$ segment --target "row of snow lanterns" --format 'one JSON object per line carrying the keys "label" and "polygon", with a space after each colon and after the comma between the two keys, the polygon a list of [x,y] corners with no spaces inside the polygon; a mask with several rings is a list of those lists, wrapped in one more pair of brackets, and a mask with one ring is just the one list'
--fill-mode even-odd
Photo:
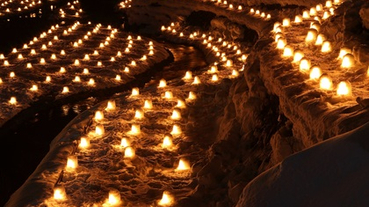
{"label": "row of snow lanterns", "polygon": [[[88,39],[92,34],[97,32],[100,28],[102,24],[99,24],[93,29],[93,33],[89,32],[84,36],[84,39]],[[103,45],[109,42],[114,36],[117,31],[117,29],[112,30],[111,25],[107,28],[113,31]],[[148,49],[149,51],[148,55],[150,56],[154,54],[153,42],[150,40]],[[64,35],[66,31],[73,32],[79,24],[77,21],[72,27],[67,30],[64,30]],[[17,104],[16,98],[12,96],[8,103],[12,105]],[[95,85],[95,80],[92,78],[90,78],[86,85],[93,86]],[[34,84],[29,90],[34,92],[38,91],[38,86]],[[68,87],[64,86],[61,93],[64,94],[70,92]],[[51,34],[53,30],[59,28],[59,24],[54,26],[52,26],[48,33]],[[75,76],[73,82],[81,82],[80,76]],[[130,42],[128,46],[132,47],[132,36],[129,35],[127,38]],[[51,76],[46,76],[45,83],[51,83]],[[77,58],[74,62],[74,66],[80,66],[80,62]],[[136,61],[132,60],[129,66],[136,67]],[[37,37],[34,37],[30,44],[31,45],[38,41]],[[10,78],[15,78],[15,73],[13,70],[9,75]],[[121,81],[121,76],[116,74],[115,81]],[[45,58],[40,58],[40,64],[46,64]],[[61,67],[59,73],[66,73],[65,67]],[[83,74],[89,74],[89,70],[86,68],[83,69]],[[9,61],[5,60],[4,62],[4,66],[10,66]],[[32,55],[36,54],[36,50],[32,48],[30,54]],[[45,38],[47,34],[45,32],[40,35],[40,38]],[[56,59],[56,55],[52,53],[51,57],[52,61]],[[125,66],[124,72],[129,74],[129,68]],[[32,64],[28,62],[26,68],[32,68]],[[64,50],[61,50],[60,55],[64,56],[66,54]],[[96,49],[93,54],[94,56],[100,55]],[[123,56],[119,50],[117,53],[117,57]],[[146,54],[141,58],[144,62],[147,58]],[[30,47],[26,44],[24,44],[23,49],[27,49]],[[17,53],[18,51],[15,47],[12,51],[12,53]],[[23,59],[23,55],[19,54],[17,59]],[[96,66],[102,66],[102,62],[98,61]],[[85,55],[84,60],[89,60],[89,55]],[[46,50],[46,46],[44,43],[41,50]],[[4,54],[0,55],[0,59],[5,59]],[[58,36],[54,36],[54,40],[59,40]],[[136,40],[140,40],[142,39],[139,35]],[[113,56],[110,61],[116,61]],[[0,77],[0,84],[4,83]],[[82,44],[82,41],[78,41],[77,44]],[[74,44],[73,47],[78,47],[79,45]],[[130,53],[127,50],[127,46],[125,53]],[[102,47],[100,43],[100,48]]]}
{"label": "row of snow lanterns", "polygon": [[[279,21],[274,24],[275,41],[277,42],[277,49],[283,50],[282,57],[288,58],[292,58],[292,63],[298,64],[300,71],[304,73],[310,72],[310,79],[315,80],[319,80],[319,85],[321,89],[326,90],[332,90],[333,86],[331,78],[327,75],[322,73],[322,71],[319,66],[312,66],[310,60],[304,57],[304,53],[300,50],[296,50],[287,44],[287,41],[284,37],[283,33],[283,28],[291,26],[289,18],[284,18],[281,24]],[[322,11],[323,7],[320,4],[310,9],[310,14],[305,11],[302,17],[298,14],[295,18],[295,23],[299,23],[303,21],[303,19],[308,19],[314,15],[316,21],[311,23],[305,39],[305,42],[308,46],[311,45],[321,46],[321,53],[328,53],[332,52],[332,47],[330,42],[326,40],[325,36],[322,34],[318,34],[320,29],[320,19],[316,15],[316,11]],[[341,62],[341,68],[348,69],[354,66],[355,61],[350,49],[348,48],[341,48],[338,58]],[[351,86],[350,82],[346,81],[341,81],[337,87],[337,95],[342,96],[351,96]],[[331,0],[326,2],[326,7],[332,9],[332,4]],[[339,4],[341,1],[336,0],[334,4]],[[334,13],[334,10],[331,10],[331,13]]]}
{"label": "row of snow lanterns", "polygon": [[119,4],[120,8],[124,8],[122,9],[127,8],[131,8],[131,6],[132,0],[127,0],[123,1]]}
{"label": "row of snow lanterns", "polygon": [[[164,149],[172,149],[173,145],[172,140],[172,136],[178,136],[182,133],[180,127],[176,124],[174,124],[171,133],[171,137],[168,135],[164,136],[161,146]],[[126,159],[134,159],[135,155],[135,151],[130,145],[130,141],[126,138],[122,138],[120,146],[124,149],[124,153],[123,157]],[[154,108],[151,99],[144,100],[143,110],[139,109],[135,111],[134,119],[139,120],[144,119],[144,110],[150,110]],[[176,120],[181,120],[181,114],[178,108],[185,108],[186,106],[185,102],[179,98],[177,104],[174,109],[169,119]],[[171,205],[174,201],[173,196],[168,192],[164,190],[162,197],[158,202],[158,205],[163,206],[167,206]],[[105,202],[110,205],[117,205],[121,203],[121,199],[118,191],[111,191],[109,194],[109,199]],[[67,161],[66,170],[70,172],[75,170],[78,165],[78,161],[76,156],[70,156]],[[173,171],[180,172],[191,170],[188,161],[180,159],[177,168]],[[78,145],[80,149],[84,150],[89,148],[90,144],[89,138],[85,137],[81,137]],[[95,128],[94,137],[101,137],[105,134],[105,130],[103,124],[98,124]],[[127,134],[134,136],[138,136],[141,132],[140,125],[136,124],[131,124],[131,130]],[[58,200],[57,197],[60,197],[61,191],[63,195],[64,193],[63,200],[66,196],[65,194],[65,190],[63,187],[59,187],[54,190],[54,199]],[[110,100],[112,101],[108,101],[105,111],[110,112],[116,110],[116,104],[114,100]],[[95,113],[94,120],[96,123],[100,123],[104,118],[104,113],[101,111],[96,111]],[[133,88],[131,93],[130,98],[136,98],[140,96],[139,88]],[[170,100],[174,99],[173,94],[169,91],[165,91],[164,95],[162,98]],[[167,87],[166,81],[162,79],[157,87],[162,89]],[[190,101],[196,99],[196,98],[193,92],[190,91],[188,100]],[[118,203],[115,201],[119,201]]]}
{"label": "row of snow lanterns", "polygon": [[[77,6],[79,5],[79,1],[77,1],[79,0],[73,1],[72,5],[69,1],[67,4],[67,6],[69,6],[68,10],[69,8],[72,11],[77,10],[74,14],[71,15],[74,15],[75,17],[79,17],[80,16],[80,12],[81,14],[83,11],[82,9],[78,9],[78,10],[75,8],[75,4]],[[63,9],[59,9],[59,13],[61,18],[65,18],[66,13]]]}
{"label": "row of snow lanterns", "polygon": [[[219,62],[225,62],[225,67],[231,67],[233,66],[233,62],[232,60],[227,58],[227,52],[223,52],[222,53],[221,48],[226,48],[232,50],[232,52],[235,52],[240,57],[237,59],[243,63],[247,60],[247,55],[243,54],[241,50],[238,46],[233,43],[230,43],[226,41],[219,37],[217,41],[213,39],[215,38],[210,35],[203,34],[200,36],[199,32],[194,32],[190,34],[189,33],[188,38],[192,40],[196,39],[202,41],[202,44],[206,45],[207,49],[208,48],[212,50],[210,51],[215,53],[215,56],[219,58]],[[175,29],[179,24],[180,23],[176,24],[172,22],[170,26],[166,27],[164,25],[161,27],[161,31],[167,31],[175,35],[178,33]],[[217,67],[218,63],[217,61],[209,72],[213,74],[211,81],[217,81],[218,79],[216,73],[218,72]],[[233,69],[232,72],[231,77],[236,77],[239,75],[238,71]],[[183,32],[181,32],[177,35],[181,38],[185,38],[185,36]]]}
{"label": "row of snow lanterns", "polygon": [[[228,10],[243,11],[244,9],[242,5],[235,6],[232,4],[228,3],[228,1],[227,0],[221,1],[223,0],[211,0],[214,2],[218,5],[222,6],[226,6]],[[262,18],[266,20],[270,20],[271,18],[271,14],[268,13],[268,14],[257,9],[251,8],[250,9],[249,13],[254,16]]]}
{"label": "row of snow lanterns", "polygon": [[[9,13],[16,12],[20,12],[34,8],[36,5],[40,5],[42,4],[41,0],[35,1],[23,0],[25,1],[7,0],[9,1],[2,2],[0,8],[4,11],[2,12]],[[19,5],[16,5],[14,4],[17,3],[19,2]],[[17,7],[18,6],[18,8],[14,9],[11,8]],[[0,15],[3,15],[4,13],[0,13]],[[24,8],[21,8],[22,7]]]}

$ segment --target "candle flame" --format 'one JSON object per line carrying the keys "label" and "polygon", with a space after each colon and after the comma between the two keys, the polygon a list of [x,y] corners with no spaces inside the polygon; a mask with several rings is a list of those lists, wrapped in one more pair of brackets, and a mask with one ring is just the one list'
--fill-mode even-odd
{"label": "candle flame", "polygon": [[176,169],[176,171],[185,171],[190,169],[190,165],[189,162],[183,159],[180,159],[178,165]]}
{"label": "candle flame", "polygon": [[169,206],[173,204],[174,200],[173,196],[168,193],[170,192],[164,191],[162,197],[158,202],[158,205],[161,206]]}
{"label": "candle flame", "polygon": [[57,186],[59,187],[55,187],[54,190],[53,198],[56,200],[64,200],[66,199],[66,195],[65,188],[61,186]]}
{"label": "candle flame", "polygon": [[320,78],[320,88],[324,90],[330,90],[332,89],[332,85],[333,85],[332,81],[328,76],[324,75],[323,74]]}
{"label": "candle flame", "polygon": [[131,158],[135,157],[135,152],[133,148],[131,147],[126,147],[124,153],[124,158]]}
{"label": "candle flame", "polygon": [[90,140],[89,139],[85,137],[81,137],[79,145],[79,148],[84,149],[88,148],[90,145]]}
{"label": "candle flame", "polygon": [[347,96],[351,95],[351,84],[347,81],[342,81],[338,84],[337,91],[337,95],[342,96]]}
{"label": "candle flame", "polygon": [[66,169],[68,171],[74,171],[78,166],[78,160],[76,156],[70,156],[67,158],[67,162]]}

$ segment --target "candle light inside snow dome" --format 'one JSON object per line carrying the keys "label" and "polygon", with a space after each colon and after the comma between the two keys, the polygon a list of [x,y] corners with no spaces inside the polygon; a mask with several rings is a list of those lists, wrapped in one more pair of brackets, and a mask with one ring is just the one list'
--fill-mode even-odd
{"label": "candle light inside snow dome", "polygon": [[171,91],[165,91],[164,96],[165,99],[172,99],[173,97],[173,95]]}
{"label": "candle light inside snow dome", "polygon": [[290,25],[290,19],[288,18],[284,18],[282,22],[282,26],[285,27],[289,27]]}
{"label": "candle light inside snow dome", "polygon": [[111,100],[107,102],[107,108],[106,106],[105,110],[110,111],[117,109],[116,108],[116,104],[114,100]]}
{"label": "candle light inside snow dome", "polygon": [[351,85],[350,82],[346,81],[342,81],[338,84],[337,91],[337,95],[342,96],[350,96],[352,93]]}
{"label": "candle light inside snow dome", "polygon": [[140,129],[140,125],[134,124],[132,124],[131,127],[131,129],[129,133],[133,135],[139,135],[141,131]]}
{"label": "candle light inside snow dome", "polygon": [[326,53],[328,53],[332,51],[331,43],[328,41],[324,41],[322,45],[321,52]]}
{"label": "candle light inside snow dome", "polygon": [[194,82],[193,80],[192,84],[197,85],[201,83],[201,82],[198,76],[195,76],[194,78]]}
{"label": "candle light inside snow dome", "polygon": [[133,148],[129,146],[130,147],[126,147],[124,151],[124,158],[134,158],[135,156],[135,150]]}
{"label": "candle light inside snow dome", "polygon": [[81,137],[80,140],[78,147],[81,149],[85,149],[89,148],[90,144],[90,140],[86,137]]}
{"label": "candle light inside snow dome", "polygon": [[317,35],[317,31],[314,29],[309,29],[305,39],[306,44],[307,43],[315,43],[316,41]]}
{"label": "candle light inside snow dome", "polygon": [[66,199],[67,197],[66,193],[65,188],[61,186],[58,186],[54,188],[53,191],[53,196],[54,200],[61,201]]}
{"label": "candle light inside snow dome", "polygon": [[317,66],[313,66],[310,71],[310,79],[313,80],[317,80],[321,77],[322,73],[321,69],[319,69],[321,68]]}
{"label": "candle light inside snow dome", "polygon": [[162,197],[158,202],[158,205],[161,206],[170,206],[174,203],[174,199],[172,195],[168,194],[170,193],[166,191],[164,191]]}
{"label": "candle light inside snow dome", "polygon": [[309,60],[305,58],[303,58],[300,60],[299,67],[300,71],[305,72],[309,71],[309,70],[311,66],[311,64]]}
{"label": "candle light inside snow dome", "polygon": [[159,83],[158,89],[159,88],[163,88],[167,86],[166,81],[165,79],[161,79]]}
{"label": "candle light inside snow dome", "polygon": [[74,171],[78,166],[78,160],[76,156],[70,156],[67,158],[67,162],[66,169],[68,171]]}
{"label": "candle light inside snow dome", "polygon": [[330,77],[326,75],[322,75],[320,78],[320,89],[327,90],[331,90],[333,85],[332,81]]}
{"label": "candle light inside snow dome", "polygon": [[186,171],[190,169],[190,163],[188,161],[181,158],[178,163],[178,165],[176,169],[174,170],[179,171]]}
{"label": "candle light inside snow dome", "polygon": [[98,111],[95,112],[95,115],[94,120],[96,121],[100,121],[104,119],[104,115],[103,112],[98,110]]}
{"label": "candle light inside snow dome", "polygon": [[184,101],[180,99],[177,100],[177,105],[174,107],[181,108],[186,108],[186,105]]}
{"label": "candle light inside snow dome", "polygon": [[192,79],[192,72],[190,71],[186,71],[186,73],[184,77],[182,78],[186,80]]}
{"label": "candle light inside snow dome", "polygon": [[326,39],[324,35],[323,34],[319,34],[316,39],[315,45],[322,45],[323,43]]}
{"label": "candle light inside snow dome", "polygon": [[63,93],[68,93],[69,92],[69,88],[66,86],[64,86],[62,92]]}
{"label": "candle light inside snow dome", "polygon": [[350,68],[354,66],[354,61],[355,63],[354,56],[352,54],[348,53],[344,55],[342,59],[341,67],[344,68]]}
{"label": "candle light inside snow dome", "polygon": [[11,97],[9,101],[9,104],[13,105],[17,104],[17,102],[16,97]]}
{"label": "candle light inside snow dome", "polygon": [[122,137],[120,146],[124,148],[131,146],[130,145],[130,143],[128,139],[127,138],[123,138]]}
{"label": "candle light inside snow dome", "polygon": [[287,44],[284,48],[282,56],[285,57],[292,57],[294,54],[294,48],[293,50],[292,46],[288,45]]}
{"label": "candle light inside snow dome", "polygon": [[142,110],[138,109],[135,111],[135,115],[134,118],[137,119],[143,119],[144,117],[144,112]]}
{"label": "candle light inside snow dome", "polygon": [[167,136],[164,136],[163,141],[161,145],[161,147],[165,149],[169,148],[173,146],[172,139],[169,135],[165,135]]}
{"label": "candle light inside snow dome", "polygon": [[301,23],[303,20],[302,16],[300,15],[296,15],[294,19],[294,23]]}
{"label": "candle light inside snow dome", "polygon": [[341,47],[339,54],[338,59],[342,59],[346,54],[351,53],[351,49],[347,48],[348,47],[343,47],[342,49]]}
{"label": "candle light inside snow dome", "polygon": [[172,130],[170,134],[173,135],[180,135],[182,132],[180,126],[176,124],[174,124],[172,128]]}
{"label": "candle light inside snow dome", "polygon": [[[121,199],[120,192],[117,190],[110,190],[109,193],[108,198],[105,203],[109,206],[120,206],[122,202]],[[104,204],[103,206],[105,206]]]}
{"label": "candle light inside snow dome", "polygon": [[293,63],[294,62],[300,62],[300,61],[304,56],[305,55],[301,52],[303,51],[297,50],[295,50],[294,55]]}
{"label": "candle light inside snow dome", "polygon": [[152,109],[153,105],[152,107],[152,101],[150,100],[145,100],[144,103],[144,107],[142,108],[147,109]]}
{"label": "candle light inside snow dome", "polygon": [[179,110],[178,109],[174,109],[171,116],[171,119],[176,120],[180,120],[181,118],[181,114]]}

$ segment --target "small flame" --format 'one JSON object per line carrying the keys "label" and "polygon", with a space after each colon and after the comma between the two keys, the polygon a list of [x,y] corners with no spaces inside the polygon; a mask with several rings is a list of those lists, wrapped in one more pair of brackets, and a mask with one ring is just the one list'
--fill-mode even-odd
{"label": "small flame", "polygon": [[95,128],[95,135],[98,136],[102,136],[105,132],[104,126],[102,125],[97,125]]}
{"label": "small flame", "polygon": [[172,142],[172,138],[171,137],[167,135],[167,136],[164,137],[163,142],[161,146],[163,147],[161,148],[168,148],[172,147],[173,143]]}
{"label": "small flame", "polygon": [[320,78],[320,88],[324,90],[330,90],[332,89],[332,85],[333,85],[332,81],[328,76],[324,75],[323,74]]}
{"label": "small flame", "polygon": [[116,104],[114,100],[110,100],[109,102],[108,100],[107,107],[106,106],[105,110],[110,111],[117,109],[116,108]]}
{"label": "small flame", "polygon": [[76,156],[71,156],[67,158],[67,162],[66,169],[68,171],[74,171],[78,166],[78,160]]}
{"label": "small flame", "polygon": [[176,120],[180,120],[181,118],[181,114],[179,110],[175,109],[174,109],[171,116],[171,119]]}
{"label": "small flame", "polygon": [[189,162],[183,159],[180,159],[178,165],[176,169],[176,171],[185,171],[190,169],[190,165]]}
{"label": "small flame", "polygon": [[167,86],[166,81],[167,80],[161,79],[159,84],[158,88],[163,88]]}
{"label": "small flame", "polygon": [[337,95],[342,96],[347,96],[351,95],[352,91],[351,93],[351,84],[347,81],[341,81],[338,85],[337,91]]}
{"label": "small flame", "polygon": [[180,135],[182,132],[180,126],[179,126],[176,124],[174,124],[171,132],[172,135]]}
{"label": "small flame", "polygon": [[135,156],[135,152],[133,148],[131,147],[126,147],[124,153],[124,158],[134,158]]}
{"label": "small flame", "polygon": [[172,195],[169,194],[169,192],[165,191],[164,190],[161,200],[158,201],[158,205],[161,206],[169,206],[173,204],[174,203],[174,199]]}
{"label": "small flame", "polygon": [[95,114],[95,118],[94,116],[95,121],[99,121],[104,119],[104,115],[103,112],[99,111],[96,111]]}
{"label": "small flame", "polygon": [[90,145],[90,140],[89,139],[85,137],[81,137],[79,145],[80,150],[81,149],[85,149],[89,147]]}
{"label": "small flame", "polygon": [[54,190],[53,198],[56,200],[64,200],[66,199],[66,195],[65,188],[61,186],[57,186],[59,187],[55,187]]}

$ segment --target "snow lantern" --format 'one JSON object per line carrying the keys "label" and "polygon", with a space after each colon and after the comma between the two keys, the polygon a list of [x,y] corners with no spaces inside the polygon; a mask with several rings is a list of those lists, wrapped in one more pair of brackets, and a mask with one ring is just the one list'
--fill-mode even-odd
{"label": "snow lantern", "polygon": [[194,92],[190,91],[189,93],[188,100],[195,100],[196,98],[196,96]]}
{"label": "snow lantern", "polygon": [[315,7],[311,7],[309,13],[310,16],[316,16],[317,15],[317,11]]}
{"label": "snow lantern", "polygon": [[90,140],[86,137],[81,137],[80,140],[78,147],[81,149],[85,149],[89,147],[90,145]]}
{"label": "snow lantern", "polygon": [[344,55],[342,59],[341,67],[344,68],[350,68],[354,66],[354,61],[355,63],[354,56],[352,54],[348,53]]}
{"label": "snow lantern", "polygon": [[63,67],[60,67],[59,73],[60,72],[61,73],[65,73],[66,71],[67,70]]}
{"label": "snow lantern", "polygon": [[201,82],[198,76],[195,76],[194,78],[194,82],[193,80],[192,84],[197,85],[201,83]]}
{"label": "snow lantern", "polygon": [[120,206],[122,202],[121,199],[120,192],[117,190],[110,190],[109,193],[107,201],[105,203],[110,206]]}
{"label": "snow lantern", "polygon": [[224,66],[228,67],[232,67],[233,65],[233,61],[231,60],[227,60],[226,63],[226,65]]}
{"label": "snow lantern", "polygon": [[76,66],[79,66],[80,64],[80,62],[77,58],[74,62],[75,67]]}
{"label": "snow lantern", "polygon": [[163,147],[161,148],[168,148],[172,147],[173,143],[172,144],[172,139],[169,135],[165,135],[167,136],[164,136],[163,141],[161,146]]}
{"label": "snow lantern", "polygon": [[100,137],[100,136],[104,135],[105,131],[104,126],[102,125],[97,125],[95,128],[95,135]]}
{"label": "snow lantern", "polygon": [[217,82],[219,79],[217,75],[218,74],[213,74],[211,80],[213,82]]}
{"label": "snow lantern", "polygon": [[319,34],[316,39],[315,45],[322,45],[323,43],[326,39],[326,38],[323,34]]}
{"label": "snow lantern", "polygon": [[123,148],[130,146],[130,143],[127,138],[123,138],[122,137],[120,146],[125,147]]}
{"label": "snow lantern", "polygon": [[326,1],[325,5],[327,8],[331,8],[333,5],[331,0],[327,0],[329,1]]}
{"label": "snow lantern", "polygon": [[302,16],[300,15],[296,15],[294,19],[294,23],[301,23],[303,20]]}
{"label": "snow lantern", "polygon": [[186,108],[185,102],[183,100],[179,99],[177,101],[177,105],[174,107],[181,108]]}
{"label": "snow lantern", "polygon": [[66,86],[64,86],[62,92],[63,94],[68,93],[69,93],[69,88]]}
{"label": "snow lantern", "polygon": [[332,51],[332,47],[330,42],[328,41],[324,41],[322,45],[321,52],[326,53],[328,53]]}
{"label": "snow lantern", "polygon": [[164,96],[165,99],[172,99],[173,97],[173,95],[171,91],[165,91]]}
{"label": "snow lantern", "polygon": [[137,119],[143,119],[144,117],[144,112],[142,110],[138,109],[135,111],[135,115],[134,118]]}
{"label": "snow lantern", "polygon": [[348,47],[343,47],[342,49],[341,47],[339,54],[338,59],[343,59],[343,58],[346,54],[351,53],[351,49],[347,48]]}
{"label": "snow lantern", "polygon": [[9,105],[10,104],[14,105],[17,104],[17,102],[16,97],[11,97],[9,101]]}
{"label": "snow lantern", "polygon": [[16,77],[15,76],[15,71],[14,73],[13,71],[9,73],[9,77],[12,78]]}
{"label": "snow lantern", "polygon": [[210,67],[212,68],[208,71],[211,75],[213,73],[217,73],[218,71],[218,67],[216,65],[214,65],[212,66]]}
{"label": "snow lantern", "polygon": [[332,81],[330,77],[326,75],[322,75],[320,78],[320,89],[326,90],[330,90],[332,89],[332,85],[333,85]]}
{"label": "snow lantern", "polygon": [[181,114],[179,110],[178,109],[174,109],[171,116],[171,119],[176,120],[177,120],[181,119]]}
{"label": "snow lantern", "polygon": [[276,30],[280,25],[281,27],[281,23],[279,22],[275,22],[273,28],[273,30],[276,34]]}
{"label": "snow lantern", "polygon": [[131,129],[129,133],[133,135],[139,135],[141,131],[140,129],[140,125],[134,124],[132,124],[131,127]]}
{"label": "snow lantern", "polygon": [[284,37],[282,33],[280,32],[279,32],[275,34],[275,42],[278,42],[278,39]]}
{"label": "snow lantern", "polygon": [[78,160],[76,156],[70,156],[67,158],[67,162],[66,169],[68,171],[74,171],[78,166]]}
{"label": "snow lantern", "polygon": [[290,18],[284,18],[282,22],[282,26],[285,27],[289,27],[290,25]]}
{"label": "snow lantern", "polygon": [[131,96],[138,96],[139,94],[139,88],[136,87],[132,89]]}
{"label": "snow lantern", "polygon": [[294,54],[294,48],[293,50],[292,46],[288,45],[287,44],[284,48],[282,56],[285,57],[292,57]]}
{"label": "snow lantern", "polygon": [[181,158],[179,161],[178,165],[176,169],[176,171],[185,171],[190,169],[190,165],[189,162]]}
{"label": "snow lantern", "polygon": [[126,147],[124,151],[124,158],[134,158],[135,156],[135,150],[131,147]]}
{"label": "snow lantern", "polygon": [[166,80],[165,79],[161,79],[159,83],[159,84],[158,88],[162,88],[166,87]]}
{"label": "snow lantern", "polygon": [[59,201],[67,199],[66,198],[66,193],[65,188],[61,186],[56,186],[58,187],[55,187],[53,191],[54,191],[53,196],[54,199]]}
{"label": "snow lantern", "polygon": [[285,38],[282,37],[278,39],[276,48],[279,49],[284,49],[285,45],[286,47],[287,42]]}
{"label": "snow lantern", "polygon": [[305,39],[306,44],[307,43],[314,43],[316,42],[317,34],[317,30],[313,29],[309,29]]}
{"label": "snow lantern", "polygon": [[88,82],[88,85],[93,86],[91,85],[95,85],[95,82],[93,78],[90,78]]}
{"label": "snow lantern", "polygon": [[302,18],[305,19],[309,19],[310,17],[309,11],[307,10],[303,11],[303,13]]}
{"label": "snow lantern", "polygon": [[50,76],[46,76],[45,81],[46,82],[48,83],[51,82],[51,77]]}
{"label": "snow lantern", "polygon": [[174,124],[172,128],[172,130],[170,134],[173,135],[180,135],[182,132],[180,126],[176,124]]}
{"label": "snow lantern", "polygon": [[152,101],[150,100],[145,100],[144,103],[144,107],[142,108],[147,109],[152,109],[153,105],[152,106]]}
{"label": "snow lantern", "polygon": [[8,60],[5,60],[3,65],[5,66],[9,66],[10,65]]}
{"label": "snow lantern", "polygon": [[351,83],[347,81],[342,81],[338,84],[337,91],[337,95],[342,96],[348,96],[352,95],[352,90]]}
{"label": "snow lantern", "polygon": [[38,91],[38,86],[36,85],[32,85],[32,88],[31,86],[30,91],[35,91],[33,92]]}
{"label": "snow lantern", "polygon": [[104,119],[104,115],[103,112],[102,112],[98,110],[98,111],[95,112],[95,118],[94,116],[95,121],[100,121]]}
{"label": "snow lantern", "polygon": [[310,79],[314,80],[318,80],[322,74],[322,72],[320,68],[321,67],[315,66],[313,66],[310,71]]}
{"label": "snow lantern", "polygon": [[106,106],[105,110],[110,111],[115,110],[116,109],[116,105],[115,100],[110,100],[109,102],[108,100],[107,107]]}
{"label": "snow lantern", "polygon": [[170,193],[166,191],[164,191],[162,197],[158,202],[158,205],[161,206],[169,206],[173,204],[174,203],[174,199],[172,195],[168,194]]}
{"label": "snow lantern", "polygon": [[89,74],[89,70],[86,68],[84,68],[82,73],[85,74]]}
{"label": "snow lantern", "polygon": [[306,58],[302,58],[300,61],[299,66],[299,70],[303,72],[305,72],[309,71],[309,70],[311,66],[311,65],[310,61]]}

